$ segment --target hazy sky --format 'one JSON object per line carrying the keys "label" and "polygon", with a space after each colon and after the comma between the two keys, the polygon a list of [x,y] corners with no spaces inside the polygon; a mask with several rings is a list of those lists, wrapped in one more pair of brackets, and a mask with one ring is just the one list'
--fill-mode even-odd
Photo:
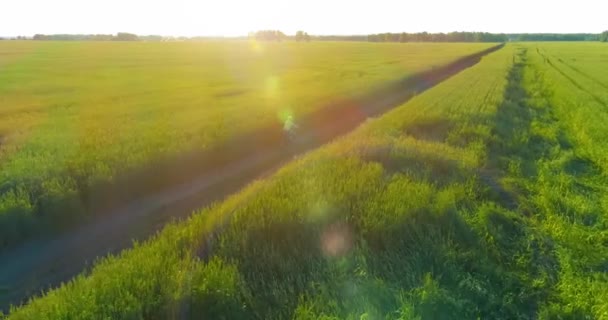
{"label": "hazy sky", "polygon": [[36,33],[115,33],[121,31],[143,34],[176,35],[192,36],[199,35],[245,35],[250,31],[265,29],[279,29],[291,35],[300,29],[312,34],[363,34],[383,32],[420,32],[479,31],[512,33],[527,32],[586,32],[597,33],[608,29],[608,0],[515,0],[511,1],[473,0],[394,0],[307,0],[297,1],[275,0],[86,0],[0,0],[0,35],[32,35]]}

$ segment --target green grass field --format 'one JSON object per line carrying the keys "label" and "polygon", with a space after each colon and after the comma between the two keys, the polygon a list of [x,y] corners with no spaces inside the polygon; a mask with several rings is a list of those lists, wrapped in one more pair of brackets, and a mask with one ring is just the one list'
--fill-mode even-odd
{"label": "green grass field", "polygon": [[608,164],[604,161],[608,152],[606,94],[608,67],[606,44],[551,43],[514,44],[486,56],[482,61],[348,135],[287,165],[272,177],[257,182],[223,202],[202,210],[187,221],[166,227],[158,236],[118,255],[99,261],[93,270],[11,312],[8,319],[286,319],[608,319]]}
{"label": "green grass field", "polygon": [[64,228],[76,223],[89,211],[82,199],[88,196],[95,185],[114,180],[151,162],[187,152],[218,149],[230,138],[270,124],[279,124],[290,114],[297,119],[326,106],[333,101],[358,95],[384,83],[446,64],[459,58],[488,48],[492,44],[380,44],[358,43],[261,43],[244,41],[197,43],[33,42],[2,41],[0,45],[0,229],[0,247],[17,243],[30,236]]}

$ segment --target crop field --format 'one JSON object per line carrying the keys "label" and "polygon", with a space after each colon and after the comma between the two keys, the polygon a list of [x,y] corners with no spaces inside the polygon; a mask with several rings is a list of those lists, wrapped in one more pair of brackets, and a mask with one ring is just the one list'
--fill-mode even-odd
{"label": "crop field", "polygon": [[188,221],[171,224],[153,238],[119,254],[99,261],[91,271],[9,312],[8,319],[378,319],[608,319],[608,147],[608,90],[608,48],[605,44],[539,43],[511,43],[460,73],[332,143],[291,162],[272,177],[254,182],[238,194],[195,213]]}
{"label": "crop field", "polygon": [[220,149],[232,137],[246,134],[268,125],[281,126],[288,115],[298,119],[327,106],[333,101],[350,98],[388,82],[447,64],[459,58],[490,48],[492,44],[387,44],[314,42],[310,43],[262,43],[245,41],[197,43],[151,43],[2,41],[0,48],[0,247],[19,243],[31,236],[68,228],[92,210],[87,205],[96,185],[117,180],[135,169],[157,161],[188,152]]}

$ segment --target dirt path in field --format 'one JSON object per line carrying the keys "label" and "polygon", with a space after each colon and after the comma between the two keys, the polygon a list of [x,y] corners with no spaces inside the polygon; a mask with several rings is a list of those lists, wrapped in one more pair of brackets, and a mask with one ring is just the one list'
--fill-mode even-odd
{"label": "dirt path in field", "polygon": [[[500,45],[458,60],[446,66],[438,68],[388,84],[371,93],[355,99],[332,102],[320,111],[299,122],[298,138],[288,143],[283,139],[268,139],[267,135],[278,135],[275,131],[265,130],[227,142],[225,153],[214,156],[214,162],[207,163],[203,171],[192,165],[201,162],[201,157],[191,156],[154,168],[129,178],[147,186],[158,181],[159,177],[166,178],[164,187],[112,209],[95,210],[105,212],[96,215],[92,221],[60,236],[32,241],[0,253],[0,310],[6,311],[11,304],[22,304],[33,295],[57,286],[89,268],[98,258],[130,247],[133,240],[143,240],[160,230],[168,221],[187,217],[196,209],[211,203],[235,192],[255,179],[271,174],[298,155],[314,149],[352,130],[368,118],[381,114],[405,102],[415,95],[475,64],[485,55],[500,49]],[[106,187],[105,194],[117,194],[135,188],[136,184],[130,181],[123,186]],[[171,179],[174,175],[186,177],[183,179]],[[95,203],[106,199],[101,196]]]}

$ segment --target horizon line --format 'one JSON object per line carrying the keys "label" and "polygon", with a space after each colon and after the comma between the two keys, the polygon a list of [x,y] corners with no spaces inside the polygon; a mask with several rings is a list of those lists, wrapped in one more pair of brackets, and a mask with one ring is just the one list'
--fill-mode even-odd
{"label": "horizon line", "polygon": [[[581,34],[598,35],[605,31],[593,32],[499,32],[477,31],[457,31],[439,32],[419,31],[415,32],[407,31],[400,31],[396,32],[390,31],[385,32],[369,33],[356,33],[348,34],[344,33],[326,34],[313,34],[309,33],[310,36],[325,37],[338,36],[347,37],[364,36],[382,34],[399,34],[403,33],[412,34],[419,34],[423,33],[434,34],[465,33],[480,33],[495,34],[510,35],[533,34],[560,35],[568,35]],[[38,34],[43,35],[115,35],[118,33],[128,33],[143,37],[150,36],[159,36],[165,38],[225,38],[229,39],[246,38],[250,37],[250,34],[260,31],[269,30],[275,30],[283,32],[279,29],[264,29],[249,32],[249,33],[241,35],[193,35],[189,36],[183,35],[168,35],[149,33],[137,33],[124,31],[109,33],[55,33],[39,33],[27,34],[5,35],[0,34],[0,38],[9,38],[22,37],[31,38]],[[289,37],[292,33],[285,33]]]}

